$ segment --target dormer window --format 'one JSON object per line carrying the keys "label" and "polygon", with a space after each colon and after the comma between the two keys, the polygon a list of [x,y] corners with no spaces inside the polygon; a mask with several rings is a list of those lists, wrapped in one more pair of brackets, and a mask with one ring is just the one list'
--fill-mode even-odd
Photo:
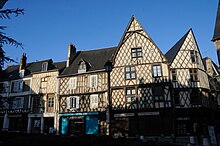
{"label": "dormer window", "polygon": [[78,71],[78,73],[85,73],[87,69],[86,63],[83,61],[82,60],[79,64]]}
{"label": "dormer window", "polygon": [[43,62],[45,63],[42,63],[42,71],[47,71],[48,67],[48,63],[47,62]]}
{"label": "dormer window", "polygon": [[20,70],[19,73],[19,77],[22,78],[24,77],[25,70]]}

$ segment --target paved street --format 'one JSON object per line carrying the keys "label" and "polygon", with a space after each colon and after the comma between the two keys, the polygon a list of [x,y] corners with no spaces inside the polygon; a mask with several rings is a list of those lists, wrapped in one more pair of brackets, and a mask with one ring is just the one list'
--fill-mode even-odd
{"label": "paved street", "polygon": [[137,140],[125,139],[126,138],[115,139],[105,136],[99,136],[101,137],[94,136],[74,137],[66,136],[46,135],[30,134],[10,133],[0,133],[0,145],[5,146],[30,146],[28,145],[35,146],[50,146],[54,145],[59,146],[74,146],[72,145],[81,146],[85,145],[88,146],[119,146],[123,145],[130,146],[168,146],[172,144],[160,143],[151,142],[145,143]]}

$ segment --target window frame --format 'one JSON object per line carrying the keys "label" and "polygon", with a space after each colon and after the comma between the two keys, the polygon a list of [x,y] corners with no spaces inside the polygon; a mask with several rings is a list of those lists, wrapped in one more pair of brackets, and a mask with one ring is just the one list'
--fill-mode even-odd
{"label": "window frame", "polygon": [[[136,67],[134,66],[126,66],[125,69],[125,79],[127,80],[131,80],[136,79]],[[128,76],[129,76],[129,77],[128,78]]]}
{"label": "window frame", "polygon": [[134,58],[138,58],[142,57],[142,48],[140,47],[136,47],[138,48],[131,48],[131,57]]}
{"label": "window frame", "polygon": [[[162,77],[162,68],[160,64],[154,64],[156,65],[152,65],[152,73],[154,78],[158,77]],[[158,67],[159,67],[159,68],[158,69]],[[155,73],[155,71],[156,71],[156,72]],[[161,72],[158,72],[159,71]]]}
{"label": "window frame", "polygon": [[[98,75],[90,75],[90,84],[89,84],[91,88],[97,88],[98,86]],[[93,83],[93,81],[94,81],[94,82]]]}
{"label": "window frame", "polygon": [[77,77],[71,77],[69,80],[69,89],[76,89],[77,87]]}
{"label": "window frame", "polygon": [[22,92],[23,90],[23,84],[24,84],[22,80],[18,80],[16,81],[12,81],[12,90],[11,88],[12,93]]}
{"label": "window frame", "polygon": [[47,100],[47,106],[50,108],[54,107],[54,97],[50,96],[49,96]]}
{"label": "window frame", "polygon": [[69,99],[69,103],[66,104],[69,104],[69,108],[74,109],[78,109],[79,107],[79,100],[80,100],[78,96],[70,96]]}
{"label": "window frame", "polygon": [[87,66],[85,61],[81,61],[78,66],[78,73],[83,73],[87,72]]}
{"label": "window frame", "polygon": [[48,69],[48,62],[43,62],[42,65],[41,71],[47,71]]}
{"label": "window frame", "polygon": [[198,55],[198,51],[192,50],[190,50],[190,56],[192,63],[197,64],[199,64]]}
{"label": "window frame", "polygon": [[190,81],[193,82],[198,82],[199,81],[198,74],[198,69],[192,68],[194,69],[189,69],[190,77]]}
{"label": "window frame", "polygon": [[177,81],[177,73],[176,69],[172,69],[171,74],[172,72],[172,81]]}
{"label": "window frame", "polygon": [[136,89],[133,87],[128,87],[130,88],[126,88],[126,102],[127,106],[129,106],[133,103],[136,103]]}
{"label": "window frame", "polygon": [[94,94],[90,95],[90,107],[91,109],[95,109],[99,107],[99,98],[98,94]]}

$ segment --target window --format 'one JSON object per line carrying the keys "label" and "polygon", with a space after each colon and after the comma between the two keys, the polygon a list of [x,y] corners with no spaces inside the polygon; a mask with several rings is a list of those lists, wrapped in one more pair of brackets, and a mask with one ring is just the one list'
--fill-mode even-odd
{"label": "window", "polygon": [[190,96],[191,104],[192,104],[196,105],[201,104],[201,97],[199,95],[199,91],[196,89],[191,89]]}
{"label": "window", "polygon": [[78,73],[85,73],[87,71],[86,64],[84,61],[81,61],[78,68]]}
{"label": "window", "polygon": [[77,85],[77,78],[76,77],[72,77],[71,79],[70,77],[69,84],[69,89],[76,89]]}
{"label": "window", "polygon": [[125,67],[125,77],[127,80],[130,79],[135,79],[136,77],[136,70],[134,66],[129,66],[131,67]]}
{"label": "window", "polygon": [[153,77],[161,77],[162,76],[161,67],[160,65],[153,65]]}
{"label": "window", "polygon": [[41,106],[40,103],[40,98],[38,97],[33,97],[33,107],[36,108],[40,107]]}
{"label": "window", "polygon": [[90,106],[92,109],[97,108],[98,108],[98,95],[96,94],[94,95],[90,95]]}
{"label": "window", "polygon": [[142,48],[132,48],[131,50],[132,58],[135,58],[142,57]]}
{"label": "window", "polygon": [[190,80],[193,81],[198,81],[198,70],[196,69],[189,69],[190,75]]}
{"label": "window", "polygon": [[180,105],[180,103],[179,92],[178,91],[174,91],[174,99],[175,105]]}
{"label": "window", "polygon": [[12,82],[12,92],[21,92],[23,89],[23,81],[16,81]]}
{"label": "window", "polygon": [[23,87],[23,91],[29,91],[30,89],[30,80],[24,80],[23,83],[24,81]]}
{"label": "window", "polygon": [[2,82],[4,83],[0,83],[0,93],[7,93],[8,89],[8,82]]}
{"label": "window", "polygon": [[190,53],[192,63],[196,63],[199,64],[198,57],[198,52],[197,51],[191,50]]}
{"label": "window", "polygon": [[43,62],[45,63],[42,63],[42,71],[47,71],[48,67],[48,63],[47,62]]}
{"label": "window", "polygon": [[97,77],[98,79],[97,75],[91,75],[90,78],[90,87],[92,88],[96,88],[97,86],[97,81],[98,83]]}
{"label": "window", "polygon": [[79,107],[79,97],[75,96],[72,96],[66,99],[68,99],[67,103],[68,101],[67,105],[69,106],[66,108],[73,108],[78,109]]}
{"label": "window", "polygon": [[135,100],[136,95],[136,91],[135,88],[128,88],[127,90],[126,88],[126,92],[127,106],[128,106],[133,103],[134,105],[134,103],[136,99]]}
{"label": "window", "polygon": [[54,98],[52,97],[48,97],[48,107],[54,107]]}
{"label": "window", "polygon": [[25,69],[24,71],[23,69],[19,71],[19,76],[20,78],[24,77]]}
{"label": "window", "polygon": [[12,109],[18,109],[23,108],[24,101],[24,97],[17,97],[13,100],[12,105]]}
{"label": "window", "polygon": [[164,91],[162,86],[156,86],[152,88],[154,99],[156,102],[160,101],[164,101]]}
{"label": "window", "polygon": [[172,79],[173,81],[177,81],[177,73],[175,69],[173,69],[172,72]]}

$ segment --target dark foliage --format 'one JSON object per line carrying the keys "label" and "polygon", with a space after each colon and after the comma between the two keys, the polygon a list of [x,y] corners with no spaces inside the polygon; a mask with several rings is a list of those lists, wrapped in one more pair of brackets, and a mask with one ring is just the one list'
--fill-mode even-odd
{"label": "dark foliage", "polygon": [[[22,45],[23,44],[16,41],[16,40],[7,36],[6,35],[3,31],[8,27],[4,26],[1,25],[0,28],[0,67],[3,67],[4,63],[10,62],[14,62],[16,61],[11,58],[6,56],[5,55],[4,48],[2,48],[6,45],[10,45],[13,46],[17,48],[19,47],[23,49]],[[21,14],[24,14],[24,9],[20,9],[19,8],[15,9],[10,9],[0,10],[0,18],[3,19],[11,19],[11,15],[15,15],[15,17],[16,17]]]}

